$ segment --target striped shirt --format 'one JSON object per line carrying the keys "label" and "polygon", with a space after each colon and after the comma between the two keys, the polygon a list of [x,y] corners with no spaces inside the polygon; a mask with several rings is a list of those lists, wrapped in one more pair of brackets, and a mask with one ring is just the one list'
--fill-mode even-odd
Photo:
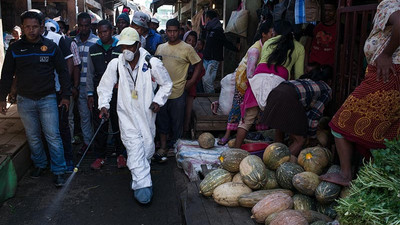
{"label": "striped shirt", "polygon": [[81,59],[82,67],[80,77],[80,83],[84,85],[86,85],[87,67],[87,58],[89,53],[89,49],[93,44],[97,44],[96,43],[99,38],[95,35],[92,33],[91,32],[88,38],[85,42],[82,42],[80,39],[80,35],[78,34],[75,38],[79,50],[79,54]]}
{"label": "striped shirt", "polygon": [[294,87],[298,95],[300,103],[302,104],[305,109],[308,121],[308,135],[312,137],[316,135],[317,128],[320,118],[322,117],[325,106],[331,99],[332,89],[323,81],[314,81],[307,79],[299,79],[297,80],[291,80],[286,82]]}

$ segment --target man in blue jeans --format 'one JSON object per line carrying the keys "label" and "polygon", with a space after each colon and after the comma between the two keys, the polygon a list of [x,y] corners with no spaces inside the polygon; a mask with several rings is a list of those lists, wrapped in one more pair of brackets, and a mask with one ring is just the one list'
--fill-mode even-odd
{"label": "man in blue jeans", "polygon": [[55,85],[54,81],[55,77],[54,70],[59,74],[59,80],[61,85],[62,97],[59,107],[64,105],[68,110],[71,85],[65,60],[60,49],[55,43],[48,39],[44,38],[41,34],[43,30],[42,17],[36,12],[32,11],[28,11],[21,14],[22,27],[24,34],[20,40],[16,42],[9,48],[5,57],[0,83],[0,106],[2,114],[6,114],[7,109],[5,100],[7,95],[10,91],[14,74],[17,79],[17,91],[18,111],[25,129],[27,138],[31,151],[31,157],[34,163],[35,167],[31,174],[31,178],[38,178],[47,166],[47,158],[41,138],[41,132],[42,130],[47,141],[51,160],[51,170],[55,176],[54,182],[57,187],[63,186],[65,182],[64,174],[66,169],[66,163],[64,157],[64,151],[59,129],[58,112]]}
{"label": "man in blue jeans", "polygon": [[205,28],[206,32],[206,43],[203,52],[203,64],[206,72],[202,79],[203,87],[205,93],[213,93],[215,92],[213,83],[216,77],[217,72],[220,62],[223,61],[223,46],[233,51],[238,52],[239,50],[230,42],[226,38],[222,26],[221,22],[219,21],[218,14],[215,10],[208,10],[206,13],[206,24]]}

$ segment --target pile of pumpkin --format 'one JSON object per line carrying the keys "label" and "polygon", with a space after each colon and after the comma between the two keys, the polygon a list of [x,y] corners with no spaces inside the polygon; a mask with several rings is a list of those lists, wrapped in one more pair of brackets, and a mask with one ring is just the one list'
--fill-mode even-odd
{"label": "pile of pumpkin", "polygon": [[263,155],[263,159],[240,149],[232,149],[225,151],[220,155],[220,159],[222,168],[213,171],[206,175],[200,185],[200,193],[206,196],[211,196],[218,204],[226,206],[239,206],[252,208],[252,216],[257,222],[274,225],[305,224],[326,224],[336,217],[336,213],[333,208],[335,201],[341,194],[341,187],[335,184],[319,180],[319,175],[339,171],[340,167],[332,164],[332,155],[329,150],[321,147],[314,147],[303,149],[297,158],[291,155],[287,146],[281,143],[273,143],[267,147]]}

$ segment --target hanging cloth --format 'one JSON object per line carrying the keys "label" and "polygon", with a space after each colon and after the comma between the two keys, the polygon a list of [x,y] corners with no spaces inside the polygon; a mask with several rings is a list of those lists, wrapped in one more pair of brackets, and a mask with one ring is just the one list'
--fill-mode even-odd
{"label": "hanging cloth", "polygon": [[307,22],[306,19],[305,2],[305,0],[296,0],[295,5],[295,24],[302,24]]}

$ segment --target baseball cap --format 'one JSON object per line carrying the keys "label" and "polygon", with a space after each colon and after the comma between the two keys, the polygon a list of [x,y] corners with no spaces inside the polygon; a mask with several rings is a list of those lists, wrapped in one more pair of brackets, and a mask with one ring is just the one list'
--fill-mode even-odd
{"label": "baseball cap", "polygon": [[159,22],[154,16],[152,19],[151,17],[151,22],[154,23],[159,24]]}
{"label": "baseball cap", "polygon": [[148,15],[140,11],[136,11],[132,19],[132,22],[137,25],[145,28],[148,28],[148,24],[147,24],[149,20],[149,19]]}
{"label": "baseball cap", "polygon": [[140,38],[138,33],[135,29],[130,27],[125,27],[120,34],[120,40],[118,41],[117,46],[122,45],[132,45],[136,43],[138,40],[140,43]]}

